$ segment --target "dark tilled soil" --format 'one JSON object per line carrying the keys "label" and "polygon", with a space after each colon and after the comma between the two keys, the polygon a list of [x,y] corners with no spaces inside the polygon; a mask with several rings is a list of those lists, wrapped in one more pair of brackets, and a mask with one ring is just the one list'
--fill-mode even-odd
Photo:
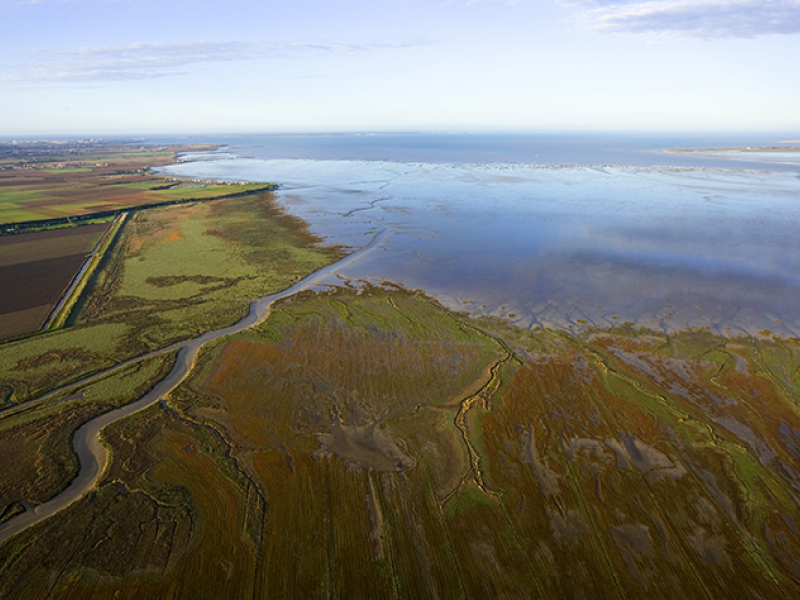
{"label": "dark tilled soil", "polygon": [[4,236],[0,237],[0,247],[21,243],[71,237],[78,235],[84,235],[88,233],[95,233],[99,236],[104,230],[108,228],[108,224],[104,223],[88,225],[77,227],[72,227],[13,235]]}
{"label": "dark tilled soil", "polygon": [[0,289],[4,290],[0,296],[0,314],[5,314],[47,304],[55,304],[59,299],[83,263],[86,259],[86,254],[77,254],[58,258],[0,267]]}

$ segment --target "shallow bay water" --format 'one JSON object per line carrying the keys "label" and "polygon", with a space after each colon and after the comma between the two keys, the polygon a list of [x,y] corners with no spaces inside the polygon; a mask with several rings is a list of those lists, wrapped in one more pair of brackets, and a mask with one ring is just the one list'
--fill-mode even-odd
{"label": "shallow bay water", "polygon": [[[271,181],[281,185],[278,197],[290,212],[306,219],[326,243],[360,247],[379,227],[390,229],[382,250],[327,279],[331,285],[346,279],[389,280],[433,295],[447,306],[477,315],[500,315],[520,325],[582,329],[590,325],[613,326],[627,321],[664,331],[703,326],[723,334],[771,332],[800,336],[800,181],[795,158],[764,154],[763,169],[723,156],[726,168],[707,167],[704,157],[692,156],[686,166],[610,166],[507,163],[415,162],[367,160],[287,159],[259,157],[257,147],[246,147],[194,156],[192,160],[162,169],[177,176],[228,180]],[[782,161],[782,170],[765,171]]]}

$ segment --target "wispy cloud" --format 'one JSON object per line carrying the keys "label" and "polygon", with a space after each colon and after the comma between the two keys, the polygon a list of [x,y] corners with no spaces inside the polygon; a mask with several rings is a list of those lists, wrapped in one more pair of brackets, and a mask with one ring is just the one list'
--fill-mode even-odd
{"label": "wispy cloud", "polygon": [[410,48],[430,44],[423,40],[402,40],[404,41],[351,43],[275,42],[200,41],[191,42],[142,43],[114,46],[75,48],[33,52],[17,56],[17,60],[12,63],[0,64],[0,83],[11,86],[23,86],[65,83],[142,80],[179,75],[189,72],[189,66],[203,63],[298,57],[311,54],[356,55],[378,50]]}
{"label": "wispy cloud", "polygon": [[618,32],[685,36],[709,39],[736,38],[747,38],[772,35],[784,35],[800,33],[800,0],[622,0],[562,0],[562,3],[581,7],[576,19],[583,28],[598,32]]}
{"label": "wispy cloud", "polygon": [[464,4],[469,6],[483,4],[496,4],[513,5],[518,4],[524,0],[446,0],[444,4]]}

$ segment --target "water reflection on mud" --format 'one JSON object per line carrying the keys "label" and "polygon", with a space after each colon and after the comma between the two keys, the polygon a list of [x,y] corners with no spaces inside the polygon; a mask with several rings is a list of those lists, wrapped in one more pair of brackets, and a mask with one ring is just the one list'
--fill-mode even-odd
{"label": "water reflection on mud", "polygon": [[800,336],[800,214],[800,180],[795,173],[684,168],[530,167],[523,165],[440,165],[363,161],[264,160],[230,159],[179,164],[164,169],[173,174],[206,178],[281,182],[280,200],[330,243],[360,246],[377,227],[389,226],[392,232],[380,253],[340,273],[338,277],[388,279],[435,295],[448,306],[476,314],[502,315],[524,326],[550,326],[577,329],[593,324],[608,326],[628,321],[667,331],[689,326],[708,327],[723,334],[764,331]]}

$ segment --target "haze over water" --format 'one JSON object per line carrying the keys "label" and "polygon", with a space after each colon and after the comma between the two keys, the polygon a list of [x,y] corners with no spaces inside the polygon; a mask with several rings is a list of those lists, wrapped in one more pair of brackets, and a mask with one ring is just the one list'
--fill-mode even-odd
{"label": "haze over water", "polygon": [[800,336],[800,210],[800,154],[664,154],[657,149],[773,145],[782,140],[734,137],[713,139],[630,136],[398,135],[357,135],[240,137],[208,140],[230,145],[221,152],[194,155],[193,161],[167,167],[163,171],[180,176],[234,180],[271,181],[282,184],[277,196],[290,212],[306,219],[326,243],[362,246],[373,231],[387,226],[391,232],[381,250],[347,268],[340,277],[393,281],[432,294],[451,308],[505,317],[521,325],[580,329],[589,325],[610,326],[628,321],[665,331],[691,326],[708,327],[724,335],[765,330]]}

